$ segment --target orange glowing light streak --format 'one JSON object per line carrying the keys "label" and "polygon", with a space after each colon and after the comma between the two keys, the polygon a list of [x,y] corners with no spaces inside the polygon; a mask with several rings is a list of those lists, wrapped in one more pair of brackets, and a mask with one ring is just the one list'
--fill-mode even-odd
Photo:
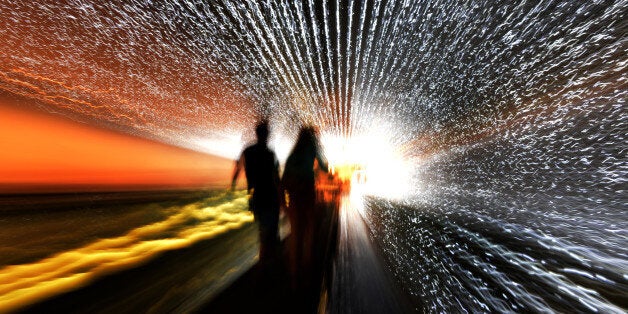
{"label": "orange glowing light streak", "polygon": [[95,128],[44,114],[21,110],[8,106],[0,100],[0,152],[0,192],[13,191],[17,186],[76,187],[100,186],[114,188],[137,186],[148,187],[164,186],[181,187],[198,187],[210,184],[227,184],[233,164],[231,160],[188,150]]}

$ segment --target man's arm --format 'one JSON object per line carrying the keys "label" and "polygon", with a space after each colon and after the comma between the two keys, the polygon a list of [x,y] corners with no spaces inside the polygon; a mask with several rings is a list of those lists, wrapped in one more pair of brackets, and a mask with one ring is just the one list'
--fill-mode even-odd
{"label": "man's arm", "polygon": [[242,154],[237,161],[236,159],[234,170],[234,173],[232,179],[231,186],[231,190],[234,191],[236,186],[237,180],[238,177],[241,170],[244,166],[244,161],[245,163],[244,157]]}

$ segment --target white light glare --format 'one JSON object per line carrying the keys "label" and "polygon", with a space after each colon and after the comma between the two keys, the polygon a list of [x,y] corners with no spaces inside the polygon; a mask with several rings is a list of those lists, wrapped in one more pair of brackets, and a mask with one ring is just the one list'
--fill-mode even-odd
{"label": "white light glare", "polygon": [[401,198],[409,193],[411,188],[412,167],[399,150],[396,145],[390,142],[389,137],[383,136],[387,133],[372,133],[368,135],[346,138],[342,138],[322,135],[322,141],[329,163],[331,167],[353,167],[358,170],[353,172],[351,184],[353,192],[391,198]]}

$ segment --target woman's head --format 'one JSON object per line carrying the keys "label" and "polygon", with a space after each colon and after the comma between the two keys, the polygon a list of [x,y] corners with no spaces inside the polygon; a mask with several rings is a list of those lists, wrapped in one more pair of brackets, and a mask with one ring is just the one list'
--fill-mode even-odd
{"label": "woman's head", "polygon": [[318,150],[318,144],[319,146],[318,137],[318,133],[315,127],[311,126],[304,126],[300,129],[297,141],[293,150],[293,154],[316,154]]}
{"label": "woman's head", "polygon": [[301,127],[297,141],[297,146],[300,143],[305,146],[317,146],[318,139],[317,138],[317,133],[315,128],[311,126],[305,126]]}

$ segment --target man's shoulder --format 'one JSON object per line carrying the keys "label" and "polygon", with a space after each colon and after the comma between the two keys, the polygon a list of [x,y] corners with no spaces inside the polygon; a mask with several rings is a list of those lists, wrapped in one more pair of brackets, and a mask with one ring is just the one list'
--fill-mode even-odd
{"label": "man's shoulder", "polygon": [[274,157],[276,156],[275,155],[274,151],[267,146],[262,145],[258,144],[254,144],[245,148],[243,152],[243,155],[249,155],[253,154],[257,155],[262,154],[270,154]]}

